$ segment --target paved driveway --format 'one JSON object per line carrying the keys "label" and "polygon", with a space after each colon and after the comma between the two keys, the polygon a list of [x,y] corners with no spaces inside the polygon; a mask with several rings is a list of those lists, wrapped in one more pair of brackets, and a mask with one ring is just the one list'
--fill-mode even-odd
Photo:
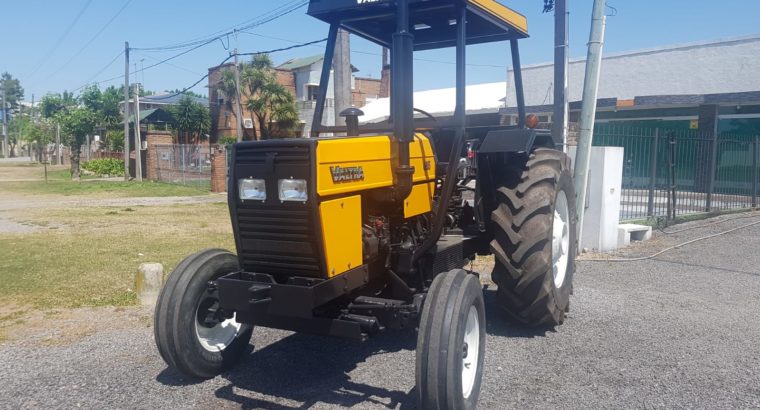
{"label": "paved driveway", "polygon": [[[644,408],[663,407],[734,408],[760,407],[760,224],[750,228],[678,249],[652,260],[630,263],[581,263],[569,320],[555,331],[529,330],[508,323],[491,310],[488,319],[487,357],[480,408]],[[163,364],[155,350],[146,310],[89,310],[84,319],[93,327],[93,334],[68,342],[39,344],[34,336],[0,344],[0,407],[179,408],[264,408],[268,409],[353,407],[358,408],[412,408],[414,404],[414,335],[410,333],[387,333],[364,344],[263,329],[254,331],[255,350],[234,370],[202,384],[189,384]],[[729,221],[671,236],[660,235],[654,242],[628,250],[624,255],[644,255],[673,244],[755,221],[759,218]],[[141,317],[132,325],[125,325],[125,317]],[[487,290],[487,299],[492,301],[493,291]]]}

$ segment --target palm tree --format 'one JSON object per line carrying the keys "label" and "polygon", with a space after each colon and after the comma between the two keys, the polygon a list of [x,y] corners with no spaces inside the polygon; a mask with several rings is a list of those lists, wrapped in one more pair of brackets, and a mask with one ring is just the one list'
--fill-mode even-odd
{"label": "palm tree", "polygon": [[234,71],[230,69],[225,69],[221,74],[220,78],[217,84],[217,90],[223,94],[225,108],[229,111],[235,111],[234,105],[239,97],[240,91],[237,86]]}
{"label": "palm tree", "polygon": [[254,97],[249,99],[246,105],[247,109],[254,114],[258,121],[263,139],[267,139],[272,137],[275,125],[281,131],[289,131],[293,129],[298,121],[298,113],[293,95],[282,85],[273,79],[262,86],[258,94]]}
{"label": "palm tree", "polygon": [[211,123],[210,114],[208,108],[194,101],[189,96],[184,96],[176,106],[171,109],[175,129],[179,132],[184,134],[184,143],[192,143],[196,141],[200,141],[205,134],[209,131]]}
{"label": "palm tree", "polygon": [[[252,117],[257,120],[262,139],[272,138],[275,125],[282,130],[291,130],[298,121],[298,113],[293,95],[283,86],[277,82],[277,78],[271,58],[266,54],[260,54],[254,56],[251,62],[244,66],[241,75],[241,81],[245,89],[247,96],[245,107]],[[258,140],[258,136],[254,126],[254,135]]]}
{"label": "palm tree", "polygon": [[[276,81],[272,59],[266,54],[259,54],[254,56],[251,62],[242,66],[241,77],[241,87],[245,88],[248,99],[245,105],[249,112],[252,119],[257,117],[254,111],[250,109],[253,105],[249,102],[261,92],[265,85]],[[253,129],[254,139],[259,140],[255,126]]]}

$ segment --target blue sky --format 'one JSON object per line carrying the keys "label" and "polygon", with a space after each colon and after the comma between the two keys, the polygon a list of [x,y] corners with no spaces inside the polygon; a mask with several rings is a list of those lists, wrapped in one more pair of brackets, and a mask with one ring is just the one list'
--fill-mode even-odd
{"label": "blue sky", "polygon": [[[76,89],[89,82],[99,81],[122,75],[124,71],[124,57],[117,57],[129,40],[131,47],[142,48],[170,45],[205,36],[254,19],[289,1],[241,0],[193,1],[185,0],[5,0],[2,9],[0,71],[7,71],[21,80],[29,101],[33,92],[38,100],[45,93]],[[760,1],[736,0],[713,1],[661,0],[607,0],[616,10],[616,16],[609,17],[605,53],[611,53],[676,44],[755,34],[759,32]],[[160,91],[187,87],[195,82],[212,67],[229,55],[228,49],[237,47],[242,53],[269,50],[326,37],[327,26],[305,14],[303,8],[284,17],[251,30],[252,34],[243,33],[210,44],[162,65],[144,71],[135,76],[150,90]],[[520,42],[523,65],[552,60],[553,23],[551,15],[541,14],[543,0],[501,0],[505,4],[526,15],[529,20],[531,38]],[[509,61],[508,45],[499,43],[470,47],[468,82],[472,84],[503,80]],[[420,90],[452,86],[454,80],[453,49],[417,53],[416,58],[443,62],[417,61],[415,67],[415,89]],[[571,57],[584,57],[591,14],[591,0],[569,0],[571,12]],[[362,71],[358,75],[379,77],[381,61],[379,47],[360,39],[352,38],[352,63]],[[178,52],[132,51],[131,70],[147,67]],[[273,54],[273,59],[279,64],[290,58],[322,53],[322,45]],[[206,94],[205,80],[194,90]],[[116,79],[100,85],[121,84],[123,79]],[[112,18],[112,23],[96,36]]]}

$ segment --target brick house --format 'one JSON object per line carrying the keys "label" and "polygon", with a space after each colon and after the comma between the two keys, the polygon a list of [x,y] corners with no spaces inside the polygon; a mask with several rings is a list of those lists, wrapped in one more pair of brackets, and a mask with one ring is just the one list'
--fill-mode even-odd
{"label": "brick house", "polygon": [[[289,60],[275,68],[278,82],[287,88],[295,98],[302,126],[299,132],[301,136],[309,135],[311,130],[311,123],[315,108],[323,59],[322,55],[299,58]],[[237,131],[235,111],[233,107],[236,102],[225,97],[218,87],[223,71],[234,69],[233,63],[209,68],[209,103],[212,119],[212,141],[216,141],[219,137],[226,136],[237,137]],[[381,80],[352,76],[352,105],[360,108],[382,96]],[[329,88],[327,96],[324,125],[335,125],[334,100],[334,88]],[[243,121],[246,126],[258,127],[250,117],[250,113],[243,110]],[[245,138],[252,138],[253,128],[244,128]],[[351,67],[354,73],[358,71],[355,67]]]}

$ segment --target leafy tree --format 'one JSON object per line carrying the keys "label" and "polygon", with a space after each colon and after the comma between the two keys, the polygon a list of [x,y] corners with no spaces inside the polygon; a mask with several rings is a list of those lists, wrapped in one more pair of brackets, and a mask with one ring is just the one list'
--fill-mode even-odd
{"label": "leafy tree", "polygon": [[56,117],[62,126],[63,139],[67,145],[71,146],[71,171],[72,179],[76,180],[80,180],[80,152],[81,148],[85,143],[87,135],[92,134],[97,123],[97,116],[91,109],[84,107],[75,107],[59,113]]}
{"label": "leafy tree", "polygon": [[47,148],[48,145],[54,142],[55,129],[53,124],[46,120],[42,120],[32,124],[31,121],[27,122],[21,137],[35,153],[37,160],[41,162],[43,159],[43,154]]}
{"label": "leafy tree", "polygon": [[0,95],[2,95],[2,90],[6,91],[5,92],[6,104],[13,109],[17,109],[19,101],[23,99],[24,95],[24,90],[18,79],[13,78],[11,74],[5,71],[0,77]]}
{"label": "leafy tree", "polygon": [[85,88],[82,92],[79,97],[80,102],[87,108],[96,113],[100,111],[102,104],[102,93],[97,85],[90,85]]}
{"label": "leafy tree", "polygon": [[115,130],[109,132],[106,142],[109,151],[115,152],[124,151],[124,130]]}
{"label": "leafy tree", "polygon": [[112,86],[101,92],[97,86],[93,85],[86,88],[81,94],[79,99],[85,107],[91,110],[97,117],[97,127],[105,131],[105,139],[107,143],[110,139],[110,133],[118,128],[121,123],[122,117],[120,108],[123,103],[123,95],[119,95],[119,90]]}
{"label": "leafy tree", "polygon": [[43,97],[40,103],[40,112],[43,118],[53,118],[63,112],[67,111],[71,108],[76,107],[78,103],[76,98],[71,93],[64,91],[64,94],[48,94]]}
{"label": "leafy tree", "polygon": [[112,86],[103,91],[101,98],[101,103],[100,112],[102,124],[105,127],[110,130],[114,130],[120,126],[123,119],[121,110],[123,105],[123,97],[114,86]]}
{"label": "leafy tree", "polygon": [[208,107],[194,101],[191,97],[184,96],[176,106],[170,108],[170,114],[172,115],[174,128],[179,132],[184,134],[184,142],[189,143],[202,140],[205,135],[210,131],[211,123],[210,113]]}

